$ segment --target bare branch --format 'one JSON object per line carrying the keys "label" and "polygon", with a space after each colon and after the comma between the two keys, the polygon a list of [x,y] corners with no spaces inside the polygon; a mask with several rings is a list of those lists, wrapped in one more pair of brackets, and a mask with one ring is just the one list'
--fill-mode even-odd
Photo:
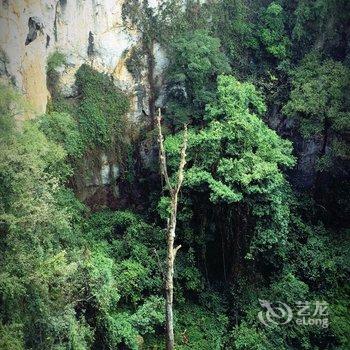
{"label": "bare branch", "polygon": [[177,184],[176,189],[176,193],[177,195],[182,185],[184,177],[184,168],[186,164],[186,153],[188,141],[188,137],[187,126],[185,123],[184,128],[184,133],[182,146],[180,156],[180,162],[178,172]]}
{"label": "bare branch", "polygon": [[176,255],[178,251],[178,250],[183,246],[179,245],[175,248],[174,247],[173,258],[175,260]]}
{"label": "bare branch", "polygon": [[162,117],[161,116],[161,111],[159,107],[158,112],[157,118],[158,134],[159,150],[160,166],[161,173],[163,176],[166,184],[171,194],[172,196],[173,194],[173,188],[171,185],[167,170],[166,157],[164,145],[164,139],[162,134],[161,125],[161,121]]}

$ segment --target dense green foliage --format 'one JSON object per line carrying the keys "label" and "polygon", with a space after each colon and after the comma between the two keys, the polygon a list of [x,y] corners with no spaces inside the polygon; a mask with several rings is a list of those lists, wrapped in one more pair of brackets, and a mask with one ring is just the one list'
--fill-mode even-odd
{"label": "dense green foliage", "polygon": [[[284,109],[285,113],[290,116],[294,116],[300,119],[300,129],[305,137],[318,137],[322,138],[323,146],[320,153],[320,163],[321,167],[328,167],[332,165],[332,161],[334,157],[348,158],[350,154],[346,140],[346,134],[350,131],[349,96],[347,92],[350,88],[350,72],[349,68],[336,61],[330,59],[322,61],[316,54],[310,54],[302,61],[300,65],[292,74],[292,89],[290,99]],[[331,150],[326,152],[327,143],[331,143]]]}
{"label": "dense green foliage", "polygon": [[87,65],[82,65],[77,72],[76,77],[76,82],[78,89],[82,96],[77,111],[79,125],[85,142],[88,146],[107,147],[112,143],[117,141],[121,142],[123,129],[122,125],[123,121],[122,117],[125,115],[129,108],[129,102],[125,95],[116,89],[111,79],[107,76],[95,71]]}
{"label": "dense green foliage", "polygon": [[[129,96],[118,88],[114,83],[112,78],[106,74],[99,72],[85,64],[81,65],[75,75],[75,95],[67,98],[63,96],[60,88],[59,75],[56,70],[57,66],[66,64],[61,55],[57,53],[50,57],[47,66],[48,79],[51,83],[50,87],[52,100],[49,102],[46,114],[37,119],[38,128],[51,140],[61,145],[67,153],[69,163],[73,170],[69,181],[79,198],[84,197],[85,186],[86,182],[102,182],[101,175],[101,167],[104,159],[112,166],[118,162],[119,176],[132,178],[132,169],[128,169],[128,158],[132,151],[131,141],[137,132],[126,116],[130,108]],[[114,184],[117,174],[109,173],[109,181]],[[115,197],[112,187],[107,192],[108,196]],[[95,199],[97,207],[101,205]]]}
{"label": "dense green foliage", "polygon": [[138,335],[151,334],[163,321],[162,301],[157,295],[161,287],[160,272],[151,248],[160,246],[155,239],[157,229],[146,224],[133,214],[126,212],[102,212],[92,216],[85,206],[74,198],[74,194],[63,186],[67,164],[65,160],[67,154],[61,146],[48,140],[33,123],[25,123],[20,133],[13,130],[6,144],[2,145],[0,174],[2,187],[1,214],[1,248],[4,253],[1,257],[1,349],[22,349],[27,348],[44,349],[85,349],[98,340],[97,348],[113,348],[122,341],[134,349]]}
{"label": "dense green foliage", "polygon": [[[83,143],[85,149],[94,149],[92,148],[106,149],[118,143],[123,143],[125,140],[124,132],[127,127],[127,122],[125,116],[129,109],[129,100],[127,96],[115,86],[112,80],[108,75],[98,72],[84,63],[76,73],[76,85],[78,96],[76,99],[69,101],[65,100],[60,94],[57,86],[58,82],[53,87],[53,95],[52,108],[54,112],[70,113],[76,120],[81,136],[78,142]],[[52,122],[50,117],[43,124],[46,129],[54,135],[56,132],[62,134],[63,130],[54,131],[57,127],[69,129],[73,132],[76,127],[67,120],[67,115],[62,117],[63,120],[59,122],[56,118],[61,118],[57,114]],[[47,73],[51,83],[55,80],[52,75],[57,73],[55,69],[58,59],[55,54],[49,58]],[[77,138],[77,136],[70,135],[71,139]],[[58,61],[61,65],[65,61]],[[63,123],[65,126],[58,125]]]}
{"label": "dense green foliage", "polygon": [[272,2],[265,10],[262,15],[262,25],[260,31],[260,39],[266,50],[269,54],[276,58],[280,60],[286,59],[289,55],[289,50],[290,42],[285,32],[285,14],[282,6],[278,3]]}
{"label": "dense green foliage", "polygon": [[[149,108],[155,112],[156,87],[154,46],[158,43],[164,50],[169,61],[162,89],[165,141],[170,173],[174,176],[178,165],[183,123],[188,123],[188,145],[184,184],[180,197],[176,243],[181,244],[175,263],[175,330],[176,350],[220,350],[348,349],[350,345],[349,284],[350,257],[349,226],[349,119],[350,55],[348,42],[349,2],[328,0],[269,1],[223,0],[205,2],[169,0],[161,3],[158,11],[145,1],[128,0],[123,5],[124,24],[137,30],[141,40],[126,63],[137,82],[145,70],[150,90]],[[130,105],[128,96],[116,87],[112,78],[84,64],[76,72],[76,92],[65,98],[60,89],[60,71],[66,67],[65,55],[55,52],[47,62],[48,85],[52,98],[45,115],[24,122],[20,117],[28,107],[23,98],[10,86],[0,84],[0,350],[57,350],[164,349],[164,280],[166,245],[164,228],[169,209],[167,189],[162,187],[157,168],[147,167],[146,162],[156,164],[158,159],[145,159],[145,146],[152,142],[146,132],[131,146],[133,130],[126,116]],[[277,313],[279,302],[287,304],[296,316],[298,303],[328,302],[328,313],[322,325],[300,325],[295,322],[263,324],[257,315],[267,316],[266,302],[272,302]],[[98,195],[109,185],[114,192],[117,180],[108,185],[93,180],[101,174],[101,159],[105,154],[110,167],[117,165],[121,171],[117,194],[97,205],[98,199],[81,197],[81,190],[90,182]]]}
{"label": "dense green foliage", "polygon": [[[289,210],[287,193],[288,188],[281,169],[292,166],[294,162],[291,152],[291,142],[283,140],[272,130],[267,127],[259,117],[266,109],[262,99],[252,84],[238,82],[234,77],[226,76],[220,76],[218,80],[218,98],[217,103],[208,106],[205,120],[210,120],[208,126],[190,134],[189,143],[188,170],[185,176],[187,186],[203,193],[209,200],[207,205],[216,204],[228,204],[227,209],[231,216],[234,211],[244,207],[250,212],[255,221],[256,241],[264,246],[259,249],[269,249],[277,243],[281,244],[285,242],[288,231]],[[170,150],[178,154],[177,148],[170,144]],[[172,143],[178,141],[168,137],[167,142]],[[195,194],[191,193],[190,198],[194,198]],[[253,114],[252,110],[256,110],[257,114]]]}
{"label": "dense green foliage", "polygon": [[206,104],[212,100],[215,93],[215,81],[218,74],[229,73],[230,69],[227,59],[224,54],[220,52],[220,42],[217,38],[211,37],[205,30],[197,30],[177,38],[171,43],[171,60],[169,64],[169,71],[167,75],[171,99],[168,106],[174,122],[188,122],[188,118],[196,118],[203,110]]}

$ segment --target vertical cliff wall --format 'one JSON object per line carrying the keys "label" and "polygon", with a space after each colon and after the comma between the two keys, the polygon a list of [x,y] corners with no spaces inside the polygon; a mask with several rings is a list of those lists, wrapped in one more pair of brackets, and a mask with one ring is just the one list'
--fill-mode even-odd
{"label": "vertical cliff wall", "polygon": [[[74,81],[74,74],[82,63],[88,63],[96,69],[113,75],[117,84],[122,88],[129,91],[134,98],[134,114],[138,115],[143,108],[147,109],[147,103],[140,100],[140,80],[136,82],[126,68],[125,61],[132,46],[137,44],[138,39],[137,33],[124,30],[121,13],[123,0],[2,0],[0,4],[0,71],[12,79],[18,88],[22,90],[32,104],[34,111],[40,114],[44,112],[49,96],[46,84],[46,63],[49,55],[56,51],[62,52],[66,56],[67,64],[61,71],[61,80],[60,84],[66,95],[71,94]],[[158,61],[161,66],[164,60],[158,49]],[[157,6],[158,1],[154,0],[151,6]],[[143,89],[147,95],[147,82]]]}
{"label": "vertical cliff wall", "polygon": [[[137,129],[150,122],[149,107],[150,86],[148,76],[146,55],[141,55],[141,62],[137,61],[137,74],[129,72],[126,66],[129,58],[142,49],[139,34],[135,31],[124,28],[122,17],[123,0],[0,0],[0,79],[10,79],[24,94],[31,105],[32,115],[40,115],[46,111],[47,104],[51,97],[49,89],[54,84],[60,91],[60,96],[68,97],[77,97],[77,90],[75,86],[75,74],[82,64],[86,63],[96,70],[111,75],[115,84],[127,93],[131,100],[131,109],[129,117],[139,125],[131,124]],[[78,197],[91,204],[109,205],[109,198],[113,199],[113,206],[120,206],[119,184],[120,166],[115,159],[107,158],[108,150],[96,150],[87,157],[78,175],[81,183],[74,186]],[[154,45],[154,55],[155,60],[154,75],[158,91],[161,84],[161,77],[166,60],[158,45]],[[54,67],[58,79],[56,82],[47,81],[47,62],[56,51],[63,54],[65,63]],[[159,0],[149,1],[149,6],[156,8]],[[141,152],[141,158],[149,157]]]}

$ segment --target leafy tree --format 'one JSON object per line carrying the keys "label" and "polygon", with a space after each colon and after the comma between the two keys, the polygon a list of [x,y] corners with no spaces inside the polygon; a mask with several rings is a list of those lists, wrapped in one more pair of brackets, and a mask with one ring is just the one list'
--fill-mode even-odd
{"label": "leafy tree", "polygon": [[260,31],[260,38],[267,52],[277,59],[282,60],[288,58],[289,54],[289,49],[290,43],[285,31],[285,15],[282,6],[276,2],[271,2],[262,15],[262,23]]}
{"label": "leafy tree", "polygon": [[300,130],[304,137],[313,138],[317,140],[319,144],[319,169],[326,169],[330,168],[336,159],[348,159],[349,155],[349,146],[346,140],[346,134],[350,128],[349,100],[347,92],[350,85],[350,72],[348,68],[339,62],[331,60],[321,60],[317,54],[309,54],[302,62],[300,66],[296,68],[292,76],[292,87],[290,99],[284,108],[284,111],[288,116],[296,118],[300,121]]}
{"label": "leafy tree", "polygon": [[344,36],[347,24],[349,11],[349,2],[345,0],[336,1],[330,0],[298,0],[295,7],[290,9],[293,45],[293,53],[295,57],[299,59],[311,51],[316,50],[324,53],[335,59],[344,59],[346,55]]}
{"label": "leafy tree", "polygon": [[84,141],[81,134],[77,121],[68,113],[64,113],[52,112],[51,114],[45,115],[38,119],[38,123],[40,130],[44,132],[47,137],[51,140],[61,145],[66,151],[68,156],[78,158],[82,157],[84,153],[85,149]]}
{"label": "leafy tree", "polygon": [[257,35],[257,26],[254,20],[261,4],[257,1],[253,3],[242,0],[222,0],[212,4],[208,11],[212,17],[212,31],[220,40],[223,50],[227,57],[236,77],[245,78],[256,74],[258,69],[259,63],[257,58],[257,54],[259,50],[259,41]]}
{"label": "leafy tree", "polygon": [[[83,319],[75,317],[71,296],[75,288],[73,277],[76,270],[76,264],[70,260],[63,243],[72,235],[72,225],[70,221],[70,211],[59,204],[58,199],[61,185],[69,169],[64,162],[66,154],[62,147],[47,140],[34,124],[27,122],[22,127],[22,131],[13,130],[12,135],[6,142],[1,144],[1,161],[0,172],[2,197],[0,202],[1,234],[0,243],[3,253],[0,258],[1,274],[0,282],[2,335],[5,336],[5,348],[15,346],[19,348],[52,348],[60,344],[68,346],[76,342],[89,344],[90,332]],[[11,343],[6,342],[6,337],[13,337]]]}
{"label": "leafy tree", "polygon": [[[285,242],[288,231],[288,219],[289,215],[288,200],[288,186],[282,172],[283,168],[292,166],[294,162],[291,152],[291,142],[282,139],[273,131],[266,126],[260,117],[265,111],[265,106],[262,98],[252,84],[238,82],[233,76],[220,76],[218,80],[218,95],[217,102],[207,106],[207,114],[208,126],[198,131],[193,130],[189,134],[189,166],[185,176],[185,185],[191,189],[191,196],[195,196],[202,192],[209,202],[205,205],[209,208],[221,207],[223,211],[218,210],[217,215],[226,216],[227,220],[234,220],[226,224],[228,232],[236,237],[234,244],[240,245],[240,251],[236,245],[230,249],[235,249],[237,255],[229,263],[224,260],[224,265],[229,264],[231,279],[242,264],[244,254],[265,250],[281,245]],[[174,156],[179,146],[179,140],[176,136],[167,138],[167,150]],[[241,215],[246,215],[244,221],[234,218],[238,210]],[[215,221],[223,219],[217,216],[214,220],[218,226],[220,224]],[[253,234],[254,239],[251,243],[249,237]]]}
{"label": "leafy tree", "polygon": [[5,141],[8,137],[12,135],[12,132],[15,127],[15,121],[17,116],[19,116],[28,110],[28,106],[25,102],[22,96],[11,86],[4,83],[0,83],[0,142]]}
{"label": "leafy tree", "polygon": [[168,113],[173,123],[177,124],[182,123],[190,118],[194,119],[199,118],[204,109],[205,105],[215,97],[215,91],[216,79],[219,74],[228,73],[230,69],[227,58],[220,50],[220,41],[216,38],[210,36],[208,32],[204,30],[197,30],[192,33],[188,33],[175,39],[170,48],[170,58],[168,76],[168,88],[169,102],[167,105]]}

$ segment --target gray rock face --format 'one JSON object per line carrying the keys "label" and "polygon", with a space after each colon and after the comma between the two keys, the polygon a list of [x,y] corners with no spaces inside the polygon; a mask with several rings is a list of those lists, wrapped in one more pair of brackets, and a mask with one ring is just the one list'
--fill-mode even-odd
{"label": "gray rock face", "polygon": [[[66,98],[76,97],[78,93],[75,83],[75,73],[83,63],[91,65],[94,69],[112,76],[114,83],[131,97],[130,119],[137,124],[134,128],[139,128],[147,118],[149,89],[147,77],[147,63],[141,52],[140,65],[137,64],[137,74],[131,74],[126,65],[135,48],[142,49],[137,31],[129,31],[124,28],[121,15],[123,0],[12,0],[0,2],[0,74],[7,79],[13,79],[19,89],[23,91],[33,110],[33,116],[44,113],[50,96],[47,86],[46,67],[48,59],[55,51],[64,54],[66,63],[55,68],[58,77],[56,82],[61,94]],[[81,175],[75,180],[78,197],[87,203],[106,203],[109,198],[119,198],[120,165],[103,154],[93,154],[85,160],[81,170]],[[156,106],[161,106],[163,102],[162,93],[163,73],[167,60],[161,48],[155,45],[154,49],[155,63],[154,71],[157,88],[160,93]],[[142,161],[148,164],[155,153],[150,145],[142,148]],[[160,0],[151,0],[149,5],[156,8]]]}
{"label": "gray rock face", "polygon": [[305,189],[310,188],[313,186],[316,176],[316,164],[319,154],[321,147],[321,142],[316,139],[312,139],[306,141],[294,142],[294,143],[298,148],[299,157],[298,155],[298,164],[297,164],[294,172],[293,181],[296,186],[301,189]]}
{"label": "gray rock face", "polygon": [[29,31],[26,38],[25,45],[28,45],[36,39],[38,34],[39,33],[43,34],[43,31],[44,25],[38,17],[34,16],[35,17],[30,17],[28,21],[28,25]]}
{"label": "gray rock face", "polygon": [[[46,63],[49,56],[56,51],[62,52],[66,57],[68,65],[62,72],[60,84],[65,96],[71,96],[74,92],[74,74],[81,64],[88,63],[98,70],[112,75],[117,85],[127,91],[132,98],[132,109],[131,116],[135,119],[142,114],[142,109],[146,110],[147,82],[145,71],[140,71],[140,78],[137,82],[126,67],[127,55],[139,40],[137,32],[126,31],[123,26],[121,13],[123,0],[96,0],[92,1],[72,0],[14,0],[0,2],[0,51],[5,53],[8,59],[6,66],[7,75],[13,77],[17,85],[25,94],[37,115],[45,111],[47,102],[50,97],[46,84]],[[155,51],[157,80],[161,83],[161,74],[166,60],[160,48],[156,47]],[[153,0],[150,5],[157,8],[159,1]],[[144,92],[140,100],[140,83]],[[2,63],[1,72],[6,71]]]}

